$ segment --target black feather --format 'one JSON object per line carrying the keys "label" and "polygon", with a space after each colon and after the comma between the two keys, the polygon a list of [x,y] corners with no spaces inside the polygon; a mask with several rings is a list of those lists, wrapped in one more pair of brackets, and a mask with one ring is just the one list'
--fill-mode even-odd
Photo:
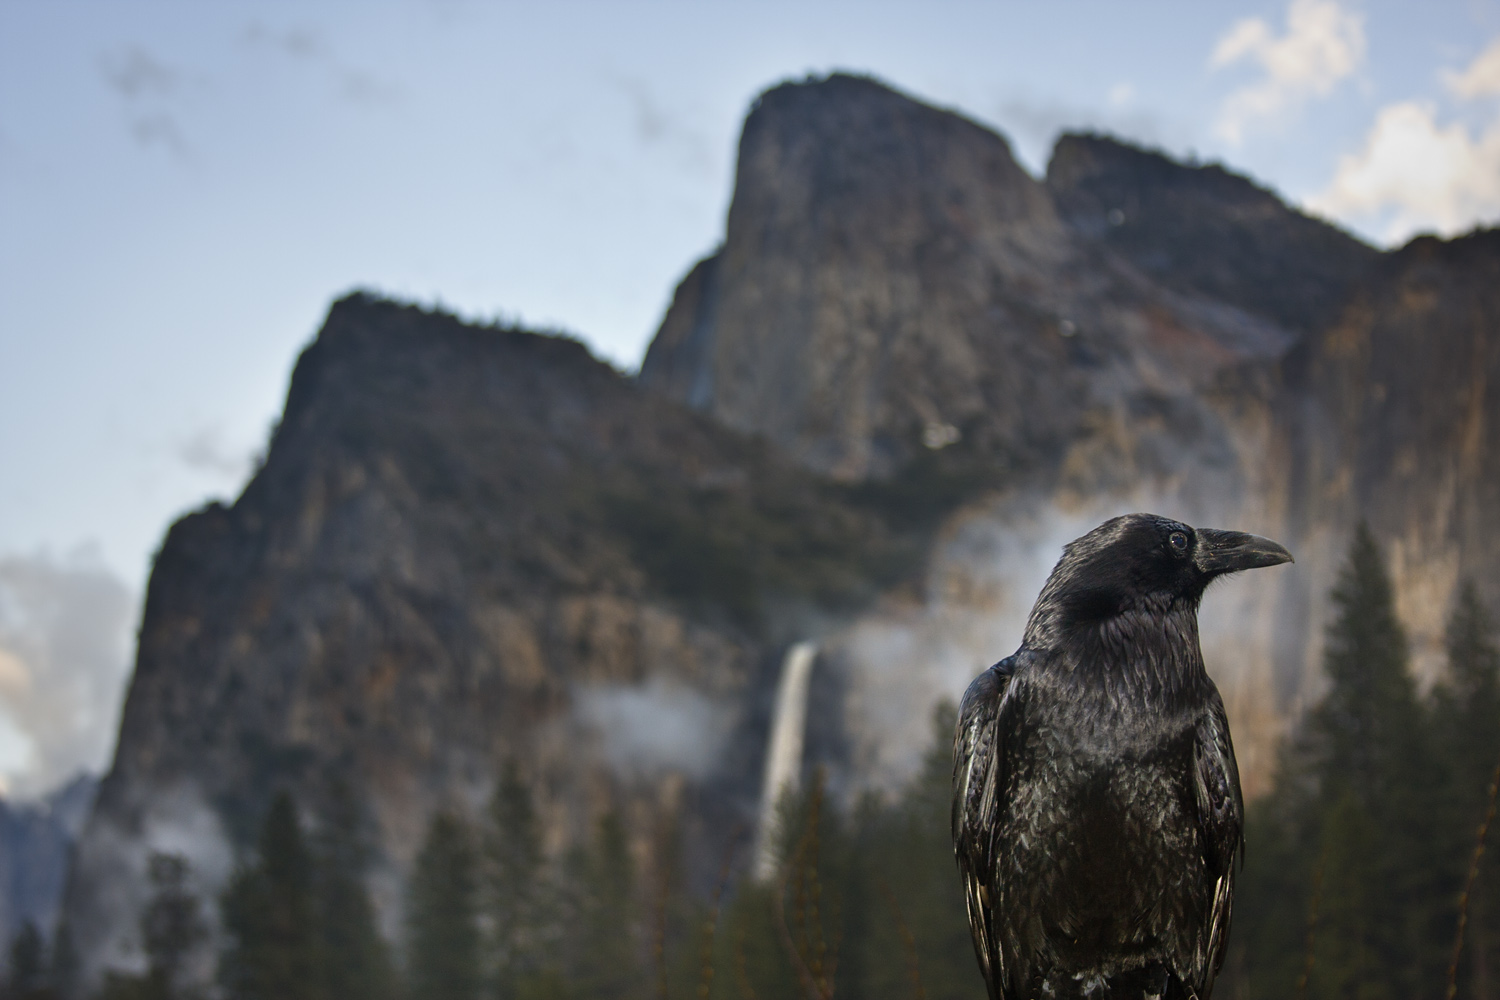
{"label": "black feather", "polygon": [[1135,514],[1112,519],[1069,545],[1034,606],[1020,650],[977,677],[963,697],[955,739],[953,835],[978,960],[993,1000],[1077,997],[1192,997],[1207,1000],[1222,961],[1231,913],[1236,859],[1242,850],[1243,805],[1224,705],[1204,666],[1198,639],[1197,609],[1206,585],[1227,572],[1291,561],[1284,548],[1256,536],[1187,526],[1155,515]]}

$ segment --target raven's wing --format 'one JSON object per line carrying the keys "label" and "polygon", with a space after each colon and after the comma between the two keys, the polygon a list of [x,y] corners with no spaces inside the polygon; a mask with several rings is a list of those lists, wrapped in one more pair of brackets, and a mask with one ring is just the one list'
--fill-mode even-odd
{"label": "raven's wing", "polygon": [[994,920],[993,885],[995,870],[994,837],[1005,783],[1004,738],[1002,711],[1015,663],[1014,655],[986,670],[973,681],[962,698],[954,740],[953,800],[951,819],[955,853],[964,886],[969,922],[976,952],[991,1000],[1003,1000],[1004,960]]}
{"label": "raven's wing", "polygon": [[1194,775],[1199,824],[1207,873],[1212,880],[1212,897],[1209,919],[1201,934],[1194,969],[1190,977],[1199,1000],[1208,1000],[1214,979],[1222,965],[1231,917],[1236,863],[1243,853],[1243,807],[1238,772],[1226,714],[1216,690],[1208,711],[1199,723],[1195,748],[1196,766]]}

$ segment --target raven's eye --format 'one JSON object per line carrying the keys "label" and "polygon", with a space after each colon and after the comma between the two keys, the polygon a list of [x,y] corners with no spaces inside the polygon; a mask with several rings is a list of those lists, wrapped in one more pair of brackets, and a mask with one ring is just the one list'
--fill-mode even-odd
{"label": "raven's eye", "polygon": [[1180,531],[1173,531],[1169,537],[1169,541],[1173,548],[1179,553],[1185,552],[1188,545],[1188,540],[1186,534]]}

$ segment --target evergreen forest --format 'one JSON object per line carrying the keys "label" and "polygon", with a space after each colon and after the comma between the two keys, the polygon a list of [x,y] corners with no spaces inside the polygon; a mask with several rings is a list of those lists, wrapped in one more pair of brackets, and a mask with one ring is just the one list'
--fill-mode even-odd
{"label": "evergreen forest", "polygon": [[[183,1000],[195,996],[186,963],[203,948],[211,905],[224,931],[213,976],[227,1000],[788,1000],[979,1000],[985,993],[974,962],[948,831],[951,726],[953,706],[935,712],[932,744],[918,778],[895,800],[868,797],[847,810],[832,807],[818,773],[783,808],[782,870],[764,885],[741,873],[745,858],[729,857],[710,891],[690,889],[679,870],[678,830],[661,830],[656,873],[638,872],[620,816],[604,815],[582,845],[557,858],[545,852],[533,793],[516,764],[506,763],[483,815],[434,815],[405,890],[403,948],[398,952],[380,931],[364,878],[367,863],[358,798],[348,787],[329,790],[328,822],[309,832],[291,796],[278,795],[264,817],[257,846],[217,901],[192,896],[185,859],[164,853],[150,859],[151,897],[139,916],[147,970],[105,982],[100,1000]],[[1325,645],[1326,693],[1285,740],[1271,792],[1247,805],[1246,847],[1229,950],[1216,995],[1247,1000],[1500,998],[1500,851],[1489,851],[1500,770],[1500,654],[1492,618],[1469,584],[1462,587],[1447,630],[1448,672],[1425,696],[1416,688],[1384,558],[1369,530],[1358,528],[1334,589]],[[50,947],[29,924],[12,941],[8,998],[76,996],[65,927]]]}

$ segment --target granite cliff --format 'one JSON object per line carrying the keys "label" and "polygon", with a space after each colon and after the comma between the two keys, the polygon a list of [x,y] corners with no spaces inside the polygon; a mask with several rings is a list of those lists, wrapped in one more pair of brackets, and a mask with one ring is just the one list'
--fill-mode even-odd
{"label": "granite cliff", "polygon": [[317,339],[301,358],[265,463],[233,507],[213,505],[175,524],[155,562],[117,753],[77,855],[67,904],[72,933],[95,968],[140,963],[135,937],[148,848],[184,852],[211,897],[279,787],[312,804],[335,777],[358,788],[380,849],[374,887],[389,921],[397,915],[400,880],[435,808],[472,808],[489,794],[502,761],[515,760],[539,790],[550,848],[566,846],[608,808],[627,816],[643,853],[658,810],[686,810],[690,848],[718,856],[755,794],[765,724],[761,675],[775,666],[779,631],[802,617],[839,614],[914,564],[915,551],[874,515],[838,499],[828,485],[764,447],[637,387],[568,339],[488,328],[355,294],[336,303]]}
{"label": "granite cliff", "polygon": [[1456,581],[1470,575],[1500,608],[1500,544],[1485,525],[1500,499],[1496,448],[1500,243],[1492,231],[1380,253],[1221,167],[1185,164],[1099,136],[1064,136],[1043,181],[1026,175],[999,134],[863,78],[838,76],[770,89],[748,115],[723,246],[685,276],[636,379],[620,376],[566,338],[484,327],[355,294],[339,302],[300,361],[266,461],[237,502],[188,515],[169,532],[153,571],[118,751],[78,850],[65,909],[92,969],[139,962],[132,939],[148,849],[182,849],[212,892],[276,786],[307,794],[335,775],[353,779],[365,797],[379,850],[373,884],[389,926],[425,819],[440,805],[473,808],[510,757],[541,787],[550,848],[559,851],[607,807],[620,810],[647,865],[652,825],[664,811],[683,816],[700,870],[750,826],[776,662],[792,640],[820,641],[808,756],[827,764],[836,793],[892,787],[913,769],[932,703],[1009,649],[1059,545],[1110,513],[1143,508],[1273,535],[1294,549],[1299,565],[1217,590],[1205,610],[1205,650],[1229,703],[1252,792],[1288,719],[1317,688],[1322,601],[1355,520],[1365,516],[1385,541],[1426,677]]}

